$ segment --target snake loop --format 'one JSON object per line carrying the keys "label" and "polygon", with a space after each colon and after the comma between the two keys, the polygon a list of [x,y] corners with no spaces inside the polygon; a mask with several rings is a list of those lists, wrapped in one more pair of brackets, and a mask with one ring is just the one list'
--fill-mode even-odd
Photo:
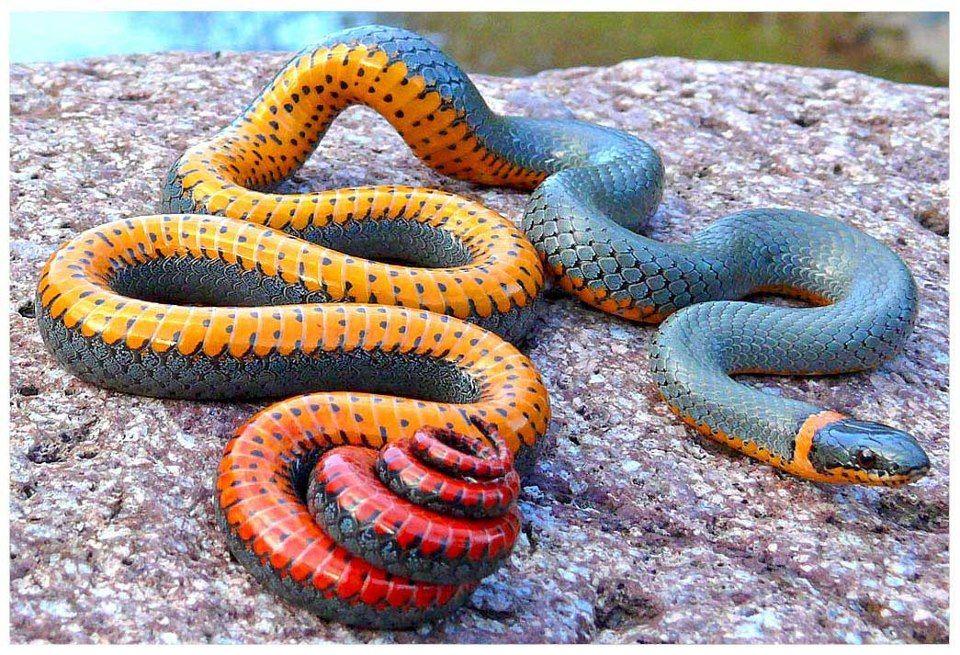
{"label": "snake loop", "polygon": [[[496,570],[510,553],[519,532],[520,520],[515,501],[519,486],[510,449],[493,424],[471,416],[468,424],[488,442],[453,430],[422,427],[409,436],[382,445],[379,451],[300,429],[302,422],[295,423],[306,396],[261,411],[228,444],[217,475],[218,517],[234,555],[269,589],[290,601],[320,615],[346,623],[371,627],[405,627],[444,615],[466,601],[480,579]],[[457,453],[490,465],[498,474],[479,481],[463,471],[454,474],[436,467],[414,444],[434,445],[450,440],[448,458]],[[473,515],[463,507],[481,510]]]}
{"label": "snake loop", "polygon": [[[385,445],[377,454],[367,448],[341,447],[324,454],[312,472],[307,499],[313,517],[335,540],[356,555],[393,574],[430,582],[452,584],[476,581],[493,572],[510,553],[519,532],[520,521],[515,502],[519,489],[519,478],[512,466],[512,456],[492,424],[477,425],[497,450],[484,446],[477,438],[447,430],[426,427],[418,429],[412,438]],[[472,465],[452,466],[460,458],[469,458],[483,466],[491,465],[499,468],[499,474],[477,482],[470,476]],[[426,453],[444,446],[444,459],[435,459]],[[427,452],[414,445],[427,443]],[[447,446],[442,442],[451,440],[455,445]]]}

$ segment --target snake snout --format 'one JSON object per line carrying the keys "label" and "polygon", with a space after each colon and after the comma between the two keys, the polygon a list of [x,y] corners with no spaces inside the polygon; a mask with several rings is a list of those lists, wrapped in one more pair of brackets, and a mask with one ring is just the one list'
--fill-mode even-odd
{"label": "snake snout", "polygon": [[926,453],[913,436],[901,430],[879,423],[848,418],[825,425],[814,434],[810,455],[810,462],[818,472],[836,477],[838,482],[856,482],[867,484],[894,486],[914,481],[925,475],[931,466]]}

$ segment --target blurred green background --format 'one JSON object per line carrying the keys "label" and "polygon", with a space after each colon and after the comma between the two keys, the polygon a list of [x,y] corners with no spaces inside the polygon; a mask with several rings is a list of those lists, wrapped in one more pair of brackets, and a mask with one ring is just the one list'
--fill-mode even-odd
{"label": "blurred green background", "polygon": [[927,12],[889,13],[444,13],[260,12],[34,12],[11,15],[11,58],[14,62],[55,61],[102,55],[173,50],[208,51],[295,50],[334,30],[371,21],[402,26],[427,34],[469,71],[508,75],[528,74],[550,68],[611,64],[625,59],[652,56],[674,56],[703,59],[767,61],[809,66],[850,69],[898,81],[934,85],[948,84],[948,14]]}

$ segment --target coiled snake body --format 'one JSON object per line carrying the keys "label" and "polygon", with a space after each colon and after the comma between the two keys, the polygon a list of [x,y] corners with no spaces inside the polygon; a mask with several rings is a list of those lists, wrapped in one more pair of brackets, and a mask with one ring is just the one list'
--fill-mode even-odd
{"label": "coiled snake body", "polygon": [[[781,209],[752,210],[722,219],[684,244],[661,244],[635,232],[660,201],[664,168],[652,147],[627,133],[580,122],[519,118],[493,114],[463,72],[428,41],[404,30],[372,26],[340,32],[297,54],[234,123],[181,156],[163,187],[162,215],[118,221],[85,232],[54,254],[38,286],[38,317],[45,342],[65,366],[84,379],[113,389],[150,395],[195,398],[295,396],[258,412],[229,442],[217,474],[217,511],[234,553],[266,585],[292,602],[341,621],[374,626],[405,626],[455,607],[509,551],[518,528],[511,452],[528,458],[550,419],[548,396],[531,362],[510,344],[526,333],[543,283],[542,259],[563,288],[603,310],[634,320],[664,321],[650,352],[655,378],[665,400],[686,422],[739,450],[800,476],[821,481],[896,484],[920,477],[929,466],[924,452],[907,433],[759,392],[731,380],[735,373],[821,374],[871,368],[895,353],[908,335],[916,312],[916,288],[902,261],[878,241],[830,219]],[[286,196],[268,192],[302,165],[340,111],[357,102],[373,108],[389,120],[419,157],[439,172],[478,183],[535,189],[521,223],[535,249],[508,221],[477,204],[436,190],[374,186]],[[732,301],[760,290],[800,296],[822,307],[800,310]]]}

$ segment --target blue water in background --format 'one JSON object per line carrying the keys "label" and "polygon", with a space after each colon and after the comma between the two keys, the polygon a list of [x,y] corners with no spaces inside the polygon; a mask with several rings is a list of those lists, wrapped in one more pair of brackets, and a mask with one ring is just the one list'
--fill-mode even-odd
{"label": "blue water in background", "polygon": [[238,12],[17,12],[11,14],[10,58],[15,63],[55,62],[91,57],[170,51],[296,51],[346,27],[373,22],[404,27],[423,33],[469,71],[513,76],[572,66],[602,66],[633,58],[659,55],[702,59],[763,61],[808,66],[849,69],[904,82],[943,85],[948,84],[948,13],[845,13],[702,13],[639,12],[629,13],[518,13]]}
{"label": "blue water in background", "polygon": [[11,14],[10,31],[10,56],[13,63],[63,61],[86,57],[166,51],[266,50],[295,51],[330,33],[349,26],[368,22],[372,14],[333,12],[20,12]]}

